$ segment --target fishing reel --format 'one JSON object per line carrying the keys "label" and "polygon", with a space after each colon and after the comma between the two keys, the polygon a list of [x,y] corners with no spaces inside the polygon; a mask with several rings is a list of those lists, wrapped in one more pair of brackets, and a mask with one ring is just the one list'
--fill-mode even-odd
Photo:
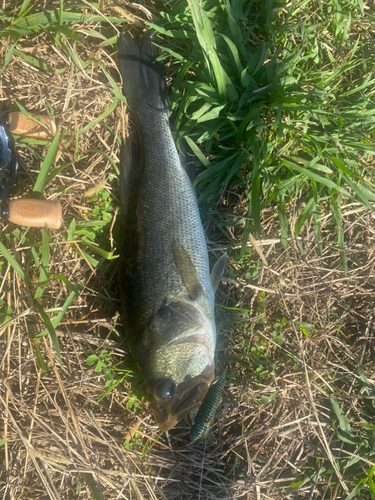
{"label": "fishing reel", "polygon": [[24,226],[35,227],[45,227],[53,229],[57,229],[61,226],[62,220],[62,211],[61,204],[57,201],[40,200],[28,198],[22,198],[8,201],[9,193],[16,180],[18,165],[17,157],[14,138],[6,125],[0,123],[0,184],[1,206],[1,216],[6,218],[12,223]]}
{"label": "fishing reel", "polygon": [[5,126],[0,124],[0,178],[1,200],[1,216],[8,218],[9,214],[9,208],[7,202],[8,194],[15,181],[18,167],[17,157],[15,149],[15,143],[14,139]]}

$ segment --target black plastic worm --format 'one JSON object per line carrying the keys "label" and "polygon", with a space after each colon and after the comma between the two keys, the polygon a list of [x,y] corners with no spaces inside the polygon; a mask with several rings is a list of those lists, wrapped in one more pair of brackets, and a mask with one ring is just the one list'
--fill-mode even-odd
{"label": "black plastic worm", "polygon": [[220,403],[223,390],[226,378],[224,374],[214,380],[210,386],[193,423],[191,429],[191,439],[193,443],[202,437],[202,436],[208,428]]}

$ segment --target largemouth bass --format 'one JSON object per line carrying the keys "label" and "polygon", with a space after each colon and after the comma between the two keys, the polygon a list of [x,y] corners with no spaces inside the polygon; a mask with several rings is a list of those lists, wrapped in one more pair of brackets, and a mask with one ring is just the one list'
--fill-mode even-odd
{"label": "largemouth bass", "polygon": [[189,178],[181,164],[170,128],[163,63],[155,60],[160,53],[147,34],[141,47],[127,34],[120,37],[119,52],[119,67],[123,81],[123,91],[136,125],[136,131],[126,141],[121,153],[121,194],[124,219],[124,242],[121,254],[121,288],[124,324],[132,352],[137,357],[150,393],[151,408],[162,431],[170,429],[192,409],[198,407],[214,377],[214,358],[216,335],[214,312],[214,291],[219,283],[225,262],[219,260],[213,271],[213,284],[210,276],[207,246],[195,195]]}

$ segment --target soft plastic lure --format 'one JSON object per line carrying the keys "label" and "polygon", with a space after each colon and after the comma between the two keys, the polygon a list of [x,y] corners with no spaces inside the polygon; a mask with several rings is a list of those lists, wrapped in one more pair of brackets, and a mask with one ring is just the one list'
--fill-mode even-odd
{"label": "soft plastic lure", "polygon": [[215,379],[211,384],[195,418],[191,428],[191,438],[192,442],[199,440],[208,430],[217,409],[220,403],[225,382],[225,373]]}

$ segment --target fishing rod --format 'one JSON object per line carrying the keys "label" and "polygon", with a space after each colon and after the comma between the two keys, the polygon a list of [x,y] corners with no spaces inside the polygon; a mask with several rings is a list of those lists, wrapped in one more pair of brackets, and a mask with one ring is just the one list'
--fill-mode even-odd
{"label": "fishing rod", "polygon": [[0,124],[0,175],[1,217],[6,218],[10,222],[18,225],[32,227],[44,227],[53,229],[57,229],[61,226],[62,220],[62,208],[60,202],[56,201],[33,199],[24,197],[17,199],[9,199],[9,193],[16,180],[18,166],[18,162],[14,138],[10,130],[16,135],[20,135],[24,137],[36,137],[41,138],[41,134],[40,129],[44,130],[45,138],[46,134],[44,127],[37,124],[30,118],[28,119],[20,113],[11,113],[6,123]]}

